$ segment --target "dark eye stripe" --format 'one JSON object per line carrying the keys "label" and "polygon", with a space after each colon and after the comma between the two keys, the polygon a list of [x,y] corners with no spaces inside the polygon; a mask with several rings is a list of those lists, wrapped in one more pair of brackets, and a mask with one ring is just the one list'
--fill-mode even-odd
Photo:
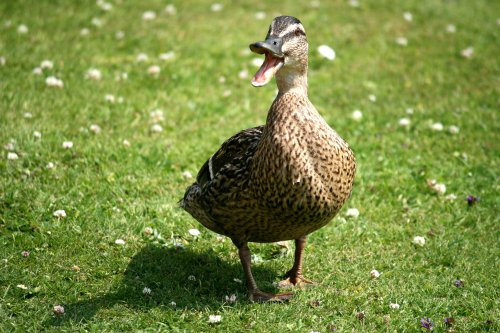
{"label": "dark eye stripe", "polygon": [[300,29],[296,29],[296,30],[288,32],[288,33],[281,37],[283,38],[285,38],[283,39],[288,38],[296,36],[296,35],[298,32],[300,36],[301,35],[306,36],[305,32]]}

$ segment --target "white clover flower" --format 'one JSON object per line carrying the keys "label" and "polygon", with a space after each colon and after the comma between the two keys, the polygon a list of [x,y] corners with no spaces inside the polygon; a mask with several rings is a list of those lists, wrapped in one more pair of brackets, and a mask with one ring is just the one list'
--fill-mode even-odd
{"label": "white clover flower", "polygon": [[237,283],[242,284],[242,280],[237,278],[233,278],[233,281]]}
{"label": "white clover flower", "polygon": [[99,69],[93,68],[89,68],[91,69],[88,69],[85,75],[86,78],[88,79],[97,80],[95,81],[101,80],[102,76],[101,72]]}
{"label": "white clover flower", "polygon": [[164,53],[163,53],[159,55],[159,59],[163,61],[166,61],[171,60],[175,58],[175,53],[172,51]]}
{"label": "white clover flower", "polygon": [[131,145],[129,141],[125,139],[122,141],[122,144],[127,147],[129,147]]}
{"label": "white clover flower", "polygon": [[25,112],[24,114],[23,112],[23,117],[27,119],[31,119],[33,116],[34,115],[30,112]]}
{"label": "white clover flower", "polygon": [[62,145],[63,148],[67,149],[71,149],[73,146],[73,142],[71,141],[64,141]]}
{"label": "white clover flower", "polygon": [[29,32],[29,30],[27,26],[23,24],[22,24],[18,26],[17,31],[20,34],[25,34]]}
{"label": "white clover flower", "polygon": [[222,10],[223,8],[223,4],[217,3],[215,3],[211,5],[211,11],[216,12],[218,12]]}
{"label": "white clover flower", "polygon": [[53,169],[54,167],[54,163],[50,162],[44,167],[47,169]]}
{"label": "white clover flower", "polygon": [[236,296],[235,294],[232,294],[229,296],[226,295],[225,297],[225,301],[228,303],[232,303],[236,302],[237,297]]}
{"label": "white clover flower", "polygon": [[150,21],[156,19],[156,13],[153,11],[147,11],[143,13],[142,18],[142,19],[146,21]]}
{"label": "white clover flower", "polygon": [[255,19],[260,20],[262,20],[266,18],[266,13],[261,11],[257,12],[256,12],[254,16],[255,16]]}
{"label": "white clover flower", "polygon": [[188,278],[189,281],[196,281],[196,277],[193,275],[189,275]]}
{"label": "white clover flower", "polygon": [[349,5],[352,7],[359,7],[359,1],[357,0],[349,0]]}
{"label": "white clover flower", "polygon": [[187,179],[192,179],[193,177],[194,176],[190,173],[192,172],[186,171],[185,170],[182,174],[183,177]]}
{"label": "white clover flower", "polygon": [[363,116],[361,111],[360,110],[357,110],[353,111],[353,112],[351,116],[352,119],[356,121],[360,121],[361,120]]}
{"label": "white clover flower", "polygon": [[25,290],[26,290],[29,288],[23,284],[19,284],[15,287]]}
{"label": "white clover flower", "polygon": [[451,33],[455,33],[456,31],[456,26],[452,24],[448,24],[446,27],[446,32]]}
{"label": "white clover flower", "polygon": [[14,152],[8,152],[7,155],[7,159],[10,160],[17,160],[19,158],[17,154]]}
{"label": "white clover flower", "polygon": [[420,236],[415,236],[413,239],[412,243],[419,246],[424,246],[426,241],[424,237]]}
{"label": "white clover flower", "polygon": [[161,69],[160,67],[156,65],[153,65],[148,68],[148,73],[152,75],[158,75],[160,73]]}
{"label": "white clover flower", "polygon": [[14,139],[11,139],[12,141],[4,145],[4,149],[6,150],[10,150],[11,151],[15,149],[15,145],[16,143]]}
{"label": "white clover flower", "polygon": [[446,201],[447,200],[453,201],[457,199],[457,195],[453,193],[450,194],[445,197]]}
{"label": "white clover flower", "polygon": [[442,131],[444,128],[443,124],[438,122],[431,124],[431,129],[435,131]]}
{"label": "white clover flower", "polygon": [[144,234],[148,236],[152,235],[154,232],[153,228],[151,227],[145,227],[143,231]]}
{"label": "white clover flower", "polygon": [[98,0],[97,3],[98,6],[104,11],[111,11],[113,7],[114,6],[110,3],[104,1]]}
{"label": "white clover flower", "polygon": [[459,128],[457,126],[453,125],[450,125],[448,129],[451,134],[458,134],[459,132]]}
{"label": "white clover flower", "polygon": [[151,128],[151,131],[154,132],[159,133],[163,131],[163,129],[161,125],[159,124],[153,124]]}
{"label": "white clover flower", "polygon": [[91,124],[89,128],[91,132],[96,133],[94,134],[99,134],[101,131],[101,127],[99,125],[95,124]]}
{"label": "white clover flower", "polygon": [[50,87],[63,88],[64,86],[64,84],[62,80],[58,79],[57,78],[53,76],[48,76],[45,81],[46,85]]}
{"label": "white clover flower", "polygon": [[446,191],[446,185],[441,183],[438,183],[434,185],[433,189],[440,194],[444,194]]}
{"label": "white clover flower", "polygon": [[143,53],[139,53],[136,58],[136,61],[139,62],[143,62],[148,61],[149,58],[147,54]]}
{"label": "white clover flower", "polygon": [[161,122],[165,120],[164,116],[164,112],[162,110],[158,109],[157,109],[150,112],[150,118],[155,122]]}
{"label": "white clover flower", "polygon": [[52,61],[48,60],[43,60],[40,65],[41,68],[44,69],[52,69],[53,67],[54,66]]}
{"label": "white clover flower", "polygon": [[176,307],[176,302],[172,301],[171,303],[170,301],[170,305],[173,307]]}
{"label": "white clover flower", "polygon": [[152,291],[150,288],[146,287],[145,286],[142,292],[142,293],[146,295],[150,295]]}
{"label": "white clover flower", "polygon": [[380,272],[374,269],[375,270],[370,271],[370,276],[374,279],[379,278],[381,274]]}
{"label": "white clover flower", "polygon": [[222,316],[220,315],[209,315],[209,323],[213,324],[218,323],[220,323],[222,319]]}
{"label": "white clover flower", "polygon": [[33,135],[36,139],[41,139],[42,135],[41,132],[37,131],[35,131],[34,130]]}
{"label": "white clover flower", "polygon": [[53,216],[57,217],[58,218],[63,218],[67,216],[65,210],[57,210],[53,212]]}
{"label": "white clover flower", "polygon": [[368,94],[368,100],[372,102],[376,102],[377,99],[375,95],[374,94],[370,94],[369,96]]}
{"label": "white clover flower", "polygon": [[90,30],[87,28],[82,28],[80,31],[80,35],[83,36],[88,36],[90,34]]}
{"label": "white clover flower", "polygon": [[389,306],[391,309],[399,309],[400,307],[400,305],[396,303],[390,303]]}
{"label": "white clover flower", "polygon": [[412,108],[406,108],[405,112],[410,115],[412,115],[414,113],[414,109]]}
{"label": "white clover flower", "polygon": [[103,24],[103,20],[99,18],[92,18],[91,23],[93,25],[97,27],[101,27]]}
{"label": "white clover flower", "polygon": [[60,305],[55,305],[53,308],[53,313],[56,315],[61,316],[59,315],[64,315],[65,311],[64,307]]}
{"label": "white clover flower", "polygon": [[105,101],[111,103],[115,103],[115,96],[111,94],[106,94],[104,97]]}
{"label": "white clover flower", "polygon": [[472,57],[473,53],[474,53],[474,49],[473,47],[469,47],[467,48],[463,50],[462,50],[460,54],[465,58],[468,58]]}
{"label": "white clover flower", "polygon": [[41,68],[40,67],[36,67],[32,70],[32,74],[37,75],[41,75],[43,72]]}
{"label": "white clover flower", "polygon": [[329,46],[327,45],[320,45],[317,50],[322,57],[332,61],[335,59],[336,55],[335,51]]}
{"label": "white clover flower", "polygon": [[247,70],[241,70],[238,74],[239,78],[242,79],[247,79],[249,76],[249,74]]}
{"label": "white clover flower", "polygon": [[116,245],[125,245],[125,241],[122,239],[116,239],[115,242]]}
{"label": "white clover flower", "polygon": [[408,45],[408,41],[407,38],[403,37],[397,37],[395,40],[396,44],[400,45],[401,46],[406,46]]}
{"label": "white clover flower", "polygon": [[410,119],[406,118],[401,118],[399,121],[399,125],[401,126],[408,127],[410,124]]}
{"label": "white clover flower", "polygon": [[6,58],[4,56],[0,56],[0,65],[3,66],[6,64]]}
{"label": "white clover flower", "polygon": [[172,4],[168,4],[165,8],[165,12],[171,15],[173,15],[177,13],[177,11],[176,7]]}
{"label": "white clover flower", "polygon": [[403,15],[403,17],[406,21],[411,22],[413,19],[412,13],[410,12],[404,12]]}
{"label": "white clover flower", "polygon": [[251,62],[253,66],[258,67],[260,67],[264,61],[262,58],[253,58]]}
{"label": "white clover flower", "polygon": [[346,213],[346,216],[357,218],[359,215],[360,214],[358,209],[356,208],[349,208]]}
{"label": "white clover flower", "polygon": [[202,233],[197,229],[190,229],[189,228],[188,233],[191,235],[196,237],[200,235]]}

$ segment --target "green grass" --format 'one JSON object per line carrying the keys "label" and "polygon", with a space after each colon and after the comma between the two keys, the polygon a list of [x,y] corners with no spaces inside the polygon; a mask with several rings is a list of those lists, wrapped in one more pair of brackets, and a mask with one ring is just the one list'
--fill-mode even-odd
{"label": "green grass", "polygon": [[[25,1],[0,1],[0,54],[6,61],[0,68],[0,143],[4,146],[13,140],[18,160],[7,160],[9,147],[0,149],[0,332],[52,331],[287,332],[330,331],[334,326],[338,332],[419,332],[421,317],[430,317],[437,332],[447,331],[442,319],[453,316],[455,332],[499,331],[499,188],[498,181],[499,143],[499,2],[489,1],[360,1],[360,8],[350,7],[347,1],[322,1],[318,9],[306,2],[226,1],[222,11],[213,13],[208,1],[174,1],[178,14],[166,14],[164,1],[112,1],[113,9],[106,13],[92,1]],[[245,286],[233,280],[244,278],[235,249],[229,240],[223,242],[176,206],[191,180],[183,178],[183,171],[195,172],[224,139],[241,129],[262,124],[276,90],[273,84],[257,90],[237,74],[246,69],[253,76],[252,54],[244,53],[249,43],[264,38],[272,18],[279,13],[297,16],[304,22],[310,44],[309,95],[324,117],[354,148],[359,166],[354,192],[346,207],[360,209],[359,218],[346,217],[345,208],[329,225],[311,235],[306,249],[305,276],[319,283],[316,287],[299,291],[289,304],[252,304],[247,301]],[[256,280],[264,291],[277,291],[273,285],[291,265],[292,256],[273,244],[251,244],[252,251],[264,260],[254,265]],[[163,133],[151,132],[150,110],[164,110]],[[320,44],[332,45],[338,57],[332,62],[322,59],[316,51]],[[445,195],[434,194],[425,183],[429,178],[447,185]],[[65,82],[63,90],[46,86],[44,78],[53,75]],[[31,73],[46,58],[55,64],[38,76]],[[101,81],[84,79],[89,67],[102,71]],[[142,13],[151,9],[158,14],[154,21],[142,21]],[[146,70],[153,64],[162,67],[158,77],[152,77]],[[123,98],[122,104],[104,101],[106,93]],[[467,206],[466,195],[480,196],[480,201],[472,207]],[[209,314],[223,315],[221,324],[207,323]],[[176,52],[174,60],[159,61],[159,53]],[[54,316],[52,307],[59,304],[65,307],[64,316]],[[475,52],[471,58],[461,57],[460,52],[471,45]],[[424,247],[411,244],[417,234],[427,239]],[[357,108],[364,113],[361,122],[354,121],[350,115]],[[432,122],[441,122],[446,128],[440,132],[429,129]],[[235,293],[238,302],[226,305],[223,297]],[[144,227],[153,227],[160,237],[144,235]],[[68,217],[59,219],[52,215],[55,210],[64,209]],[[412,121],[408,129],[397,124],[404,116]],[[202,236],[194,239],[187,231],[199,227]],[[406,47],[394,43],[400,35],[409,39]],[[90,23],[95,16],[105,21],[99,29]],[[20,23],[29,26],[27,35],[16,32]],[[148,54],[149,62],[135,61],[140,52]],[[369,279],[372,268],[382,273],[379,279]],[[103,128],[98,135],[89,130],[91,123]],[[457,33],[446,33],[447,24],[456,24]],[[72,149],[62,149],[63,140],[75,142]],[[449,134],[449,125],[459,126],[459,134]],[[264,20],[254,19],[257,11],[268,13]],[[413,14],[413,22],[403,20],[405,10]],[[465,282],[461,289],[452,285],[457,277]],[[89,36],[80,36],[81,28],[90,28]],[[400,303],[400,310],[389,309],[389,303]],[[124,39],[115,39],[116,31],[124,31]],[[365,311],[364,321],[356,318],[359,311]],[[114,79],[126,71],[128,80]],[[40,140],[33,137],[34,130],[43,133]],[[125,239],[125,246],[115,245],[116,239]],[[444,199],[450,193],[456,194],[457,200]],[[376,103],[367,99],[370,94],[376,95]],[[144,286],[153,292],[144,296]]]}

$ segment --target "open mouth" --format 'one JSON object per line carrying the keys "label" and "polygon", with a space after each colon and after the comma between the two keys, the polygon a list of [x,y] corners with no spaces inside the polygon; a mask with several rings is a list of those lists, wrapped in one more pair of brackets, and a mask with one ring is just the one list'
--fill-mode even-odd
{"label": "open mouth", "polygon": [[284,63],[284,59],[282,57],[278,57],[269,52],[268,50],[265,54],[265,59],[263,63],[260,68],[254,76],[251,81],[252,85],[256,87],[260,87],[266,85],[272,78],[278,70],[282,67]]}

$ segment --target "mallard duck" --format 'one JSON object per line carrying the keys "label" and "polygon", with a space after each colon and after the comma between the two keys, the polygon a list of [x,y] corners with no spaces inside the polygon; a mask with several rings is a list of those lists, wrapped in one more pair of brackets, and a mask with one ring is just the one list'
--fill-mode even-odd
{"label": "mallard duck", "polygon": [[337,213],[351,194],[355,172],[355,157],[348,145],[324,120],[308,98],[307,72],[308,68],[308,44],[304,27],[297,18],[289,16],[279,16],[272,21],[265,40],[250,44],[251,51],[265,56],[264,62],[251,81],[252,85],[258,87],[266,85],[275,76],[279,91],[268,112],[266,124],[241,131],[230,138],[204,163],[197,176],[195,183],[188,187],[179,205],[204,226],[215,232],[229,237],[237,248],[246,279],[250,300],[254,302],[289,300],[294,293],[289,292],[277,294],[260,291],[251,273],[251,254],[247,242],[272,242],[295,240],[295,262],[279,286],[305,286],[313,283],[302,276],[302,261],[307,235],[327,224]]}

